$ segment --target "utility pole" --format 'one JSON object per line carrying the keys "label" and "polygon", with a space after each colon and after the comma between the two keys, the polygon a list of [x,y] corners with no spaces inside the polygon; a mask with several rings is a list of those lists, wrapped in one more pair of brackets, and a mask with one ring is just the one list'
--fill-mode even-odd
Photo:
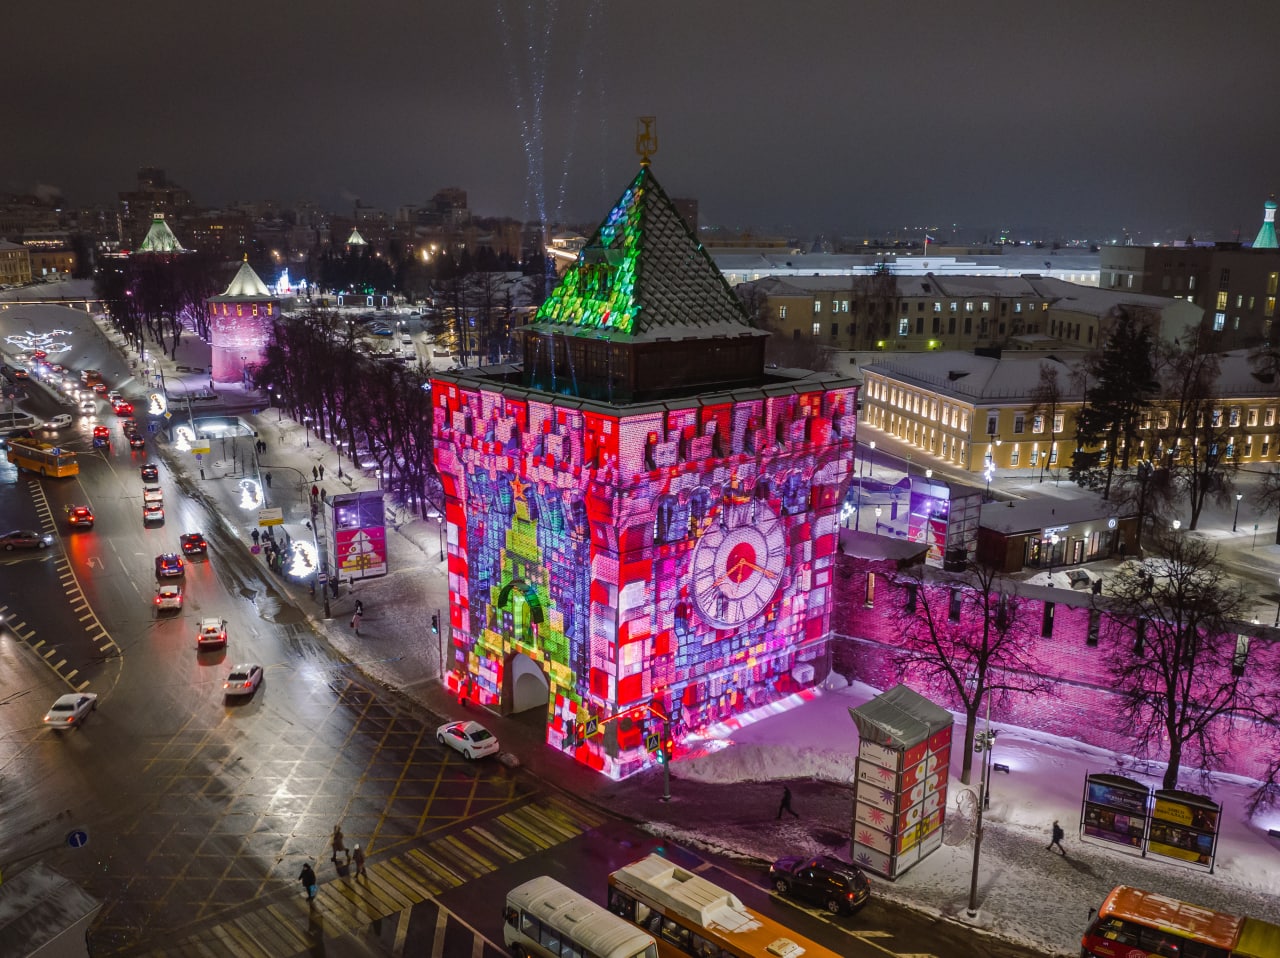
{"label": "utility pole", "polygon": [[968,918],[975,918],[978,913],[977,897],[981,846],[984,834],[984,811],[989,805],[991,758],[991,751],[997,733],[990,728],[990,701],[988,697],[985,731],[975,733],[974,752],[984,753],[984,769],[980,777],[970,892],[967,912]]}

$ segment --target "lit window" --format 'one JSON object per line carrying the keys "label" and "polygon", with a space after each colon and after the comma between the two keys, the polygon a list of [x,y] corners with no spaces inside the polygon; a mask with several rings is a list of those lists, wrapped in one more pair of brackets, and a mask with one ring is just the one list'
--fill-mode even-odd
{"label": "lit window", "polygon": [[973,312],[973,301],[965,301],[965,312]]}
{"label": "lit window", "polygon": [[1224,290],[1218,292],[1216,299],[1216,309],[1221,310],[1226,310],[1228,303],[1228,292]]}
{"label": "lit window", "polygon": [[1239,407],[1233,407],[1229,410],[1228,417],[1228,424],[1233,427],[1239,426],[1240,420],[1240,411]]}
{"label": "lit window", "polygon": [[1247,413],[1247,426],[1256,426],[1258,419],[1258,410],[1255,408],[1250,408]]}
{"label": "lit window", "polygon": [[989,301],[983,301],[981,307],[982,311],[987,312],[985,311],[990,311],[991,306]]}
{"label": "lit window", "polygon": [[953,300],[950,304],[950,312],[955,314],[958,310],[958,303]]}
{"label": "lit window", "polygon": [[1223,331],[1225,324],[1225,313],[1217,312],[1215,314],[1213,326],[1214,331]]}
{"label": "lit window", "polygon": [[821,331],[821,324],[818,322],[814,322],[812,325],[812,334],[816,336],[820,335]]}
{"label": "lit window", "polygon": [[779,319],[786,319],[787,315],[787,306],[784,305],[779,307]]}
{"label": "lit window", "polygon": [[815,314],[822,312],[822,304],[820,300],[815,299],[813,305],[813,310]]}
{"label": "lit window", "polygon": [[933,304],[933,313],[942,313],[942,306],[941,302],[935,301]]}
{"label": "lit window", "polygon": [[1275,407],[1270,407],[1265,410],[1263,424],[1269,427],[1275,424],[1275,419],[1276,411]]}
{"label": "lit window", "polygon": [[1055,434],[1063,432],[1064,422],[1064,414],[1059,413],[1054,416],[1053,427],[1053,431]]}
{"label": "lit window", "polygon": [[910,323],[909,318],[904,317],[899,319],[898,334],[900,336],[907,336],[909,333],[909,329]]}
{"label": "lit window", "polygon": [[1014,305],[1014,310],[1015,314],[1019,314],[1022,312],[1022,308],[1023,304],[1020,302],[1016,302]]}
{"label": "lit window", "polygon": [[1020,457],[1020,444],[1014,444],[1011,449],[1010,454],[1010,467],[1016,467],[1019,465]]}

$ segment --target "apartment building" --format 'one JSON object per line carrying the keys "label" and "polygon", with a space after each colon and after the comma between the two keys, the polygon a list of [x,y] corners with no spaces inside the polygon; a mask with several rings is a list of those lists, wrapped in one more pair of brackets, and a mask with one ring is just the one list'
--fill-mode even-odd
{"label": "apartment building", "polygon": [[1051,343],[1091,350],[1104,338],[1111,322],[1123,314],[1138,312],[1170,340],[1201,323],[1203,311],[1188,301],[1117,290],[1101,290],[1035,274],[1012,277],[879,274],[867,276],[770,277],[738,285],[737,290],[757,324],[798,340],[808,338],[833,350],[908,352],[986,349],[1037,349]]}
{"label": "apartment building", "polygon": [[[1076,419],[1084,397],[1077,371],[1081,360],[1034,353],[1015,353],[996,358],[955,351],[896,356],[864,366],[860,429],[881,430],[932,457],[981,477],[989,465],[998,470],[1053,471],[1069,466],[1076,450]],[[1212,414],[1231,430],[1224,454],[1241,465],[1278,461],[1280,390],[1255,374],[1246,351],[1238,350],[1223,355],[1217,389],[1221,404]],[[1152,438],[1143,438],[1130,459],[1152,458],[1159,453],[1157,434],[1169,428],[1168,405],[1157,400],[1142,430]],[[1046,374],[1057,377],[1059,401],[1053,406],[1039,397]],[[874,436],[864,430],[859,439]]]}

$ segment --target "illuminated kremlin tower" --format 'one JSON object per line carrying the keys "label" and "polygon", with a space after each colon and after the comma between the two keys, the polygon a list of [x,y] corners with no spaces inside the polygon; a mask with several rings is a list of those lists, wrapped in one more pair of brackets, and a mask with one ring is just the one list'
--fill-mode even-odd
{"label": "illuminated kremlin tower", "polygon": [[212,378],[215,383],[247,383],[253,369],[264,361],[273,323],[277,317],[279,308],[278,300],[249,265],[246,259],[224,293],[207,299],[212,349]]}
{"label": "illuminated kremlin tower", "polygon": [[739,301],[656,180],[646,156],[640,170],[523,334],[524,362],[435,375],[433,382],[435,459],[445,489],[450,594],[448,685],[505,714],[537,708],[546,712],[546,741],[615,779],[639,771],[700,727],[808,691],[826,676],[838,513],[848,482],[855,439],[856,388],[839,375],[764,368],[764,333],[752,327]]}

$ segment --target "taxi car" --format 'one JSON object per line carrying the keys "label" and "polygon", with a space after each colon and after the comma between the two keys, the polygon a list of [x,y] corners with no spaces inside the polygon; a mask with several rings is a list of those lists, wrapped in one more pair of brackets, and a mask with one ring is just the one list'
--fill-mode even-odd
{"label": "taxi car", "polygon": [[206,617],[201,620],[197,636],[197,648],[201,651],[212,648],[225,648],[227,644],[226,621],[215,617]]}
{"label": "taxi car", "polygon": [[87,506],[69,505],[67,508],[67,520],[69,525],[74,528],[92,528],[94,524],[95,518],[91,509]]}

